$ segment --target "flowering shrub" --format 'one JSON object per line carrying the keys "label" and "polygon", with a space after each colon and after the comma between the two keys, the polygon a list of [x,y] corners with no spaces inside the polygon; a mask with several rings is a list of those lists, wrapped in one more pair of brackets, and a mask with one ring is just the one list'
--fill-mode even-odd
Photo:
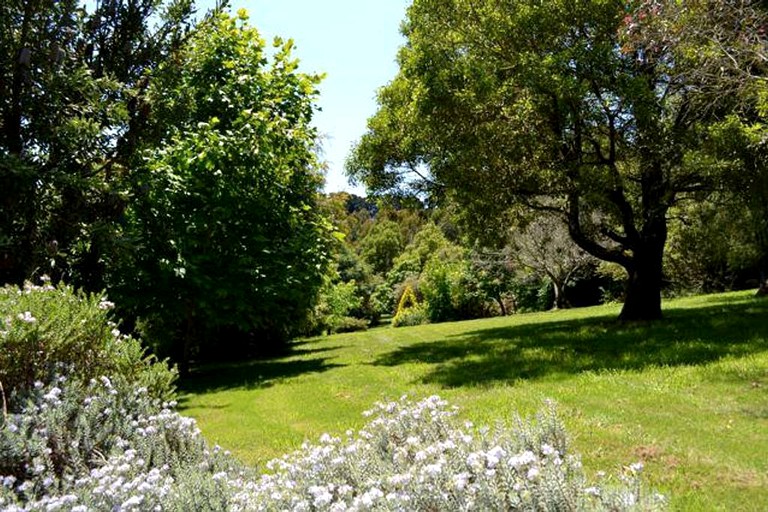
{"label": "flowering shrub", "polygon": [[150,396],[145,388],[135,388],[114,383],[106,376],[84,385],[59,377],[48,387],[39,382],[20,411],[4,417],[0,437],[0,510],[78,510],[227,509],[228,489],[215,475],[224,472],[233,478],[245,476],[244,469],[237,465],[230,456],[217,448],[209,450],[194,421],[173,411],[174,404]]}
{"label": "flowering shrub", "polygon": [[166,365],[146,356],[139,341],[120,333],[117,325],[110,320],[110,309],[115,306],[102,296],[80,293],[65,285],[51,286],[45,278],[41,287],[27,282],[24,287],[7,286],[0,289],[0,381],[4,395],[22,397],[21,390],[30,390],[35,382],[52,383],[56,374],[66,374],[69,378],[86,382],[101,375],[109,375],[112,380],[118,379],[133,383],[138,387],[146,387],[151,395],[170,398],[175,374]]}
{"label": "flowering shrub", "polygon": [[358,433],[347,432],[345,439],[323,435],[317,445],[305,444],[301,450],[268,463],[269,472],[255,482],[233,482],[242,489],[233,497],[237,508],[252,510],[647,510],[664,508],[664,499],[659,495],[642,491],[639,481],[640,464],[631,466],[620,484],[612,487],[586,481],[578,458],[569,453],[564,431],[551,409],[541,414],[536,422],[518,421],[516,429],[475,429],[471,424],[459,425],[445,401],[435,396],[414,404],[403,398],[399,402],[381,403],[367,413],[375,418]]}
{"label": "flowering shrub", "polygon": [[305,443],[300,450],[268,463],[266,472],[258,476],[239,465],[224,451],[208,448],[194,422],[171,411],[172,404],[158,402],[141,389],[118,388],[106,376],[81,387],[58,379],[57,385],[36,387],[32,398],[21,411],[5,418],[0,438],[0,510],[331,510],[540,510],[650,510],[664,507],[662,497],[642,490],[638,477],[640,465],[629,466],[623,482],[613,486],[586,482],[577,458],[569,453],[564,432],[551,410],[541,414],[536,422],[518,421],[516,429],[476,429],[470,424],[459,425],[445,401],[434,396],[415,404],[407,400],[377,405],[367,426],[357,433],[348,431],[343,439],[324,434],[316,445]]}

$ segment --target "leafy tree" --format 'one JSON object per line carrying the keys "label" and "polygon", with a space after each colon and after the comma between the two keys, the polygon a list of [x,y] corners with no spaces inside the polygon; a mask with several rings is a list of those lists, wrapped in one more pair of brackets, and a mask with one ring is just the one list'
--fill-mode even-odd
{"label": "leafy tree", "polygon": [[567,226],[557,218],[546,214],[540,214],[510,235],[510,256],[519,266],[529,269],[540,276],[549,280],[554,290],[554,309],[566,308],[568,304],[565,293],[565,289],[578,272],[583,271],[594,261],[593,257],[574,243],[569,235]]}
{"label": "leafy tree", "polygon": [[108,0],[84,5],[78,0],[5,1],[0,4],[0,183],[0,282],[20,283],[34,272],[46,272],[56,280],[63,276],[91,289],[102,289],[103,254],[110,249],[111,240],[126,203],[128,174],[142,143],[151,138],[153,112],[146,100],[149,74],[179,46],[191,27],[191,0]]}
{"label": "leafy tree", "polygon": [[747,204],[748,228],[759,252],[758,261],[761,277],[759,295],[768,295],[768,50],[765,42],[768,29],[768,5],[763,1],[741,1],[729,0],[717,3],[696,3],[692,8],[694,16],[674,5],[667,5],[665,11],[659,13],[659,19],[667,22],[673,33],[663,32],[664,36],[676,43],[678,59],[685,64],[684,71],[692,85],[703,109],[716,115],[724,110],[728,114],[711,129],[713,154],[718,158],[734,165],[724,184],[737,200],[737,208]]}
{"label": "leafy tree", "polygon": [[752,212],[748,205],[736,199],[729,193],[705,201],[683,205],[674,209],[670,227],[670,234],[665,259],[665,274],[675,289],[688,292],[705,293],[719,292],[743,287],[748,280],[757,277],[751,273],[757,267],[760,257],[760,248],[754,236]]}
{"label": "leafy tree", "polygon": [[[521,0],[516,2],[415,0],[402,27],[407,40],[399,55],[400,73],[379,94],[380,111],[369,121],[369,130],[352,153],[347,171],[371,189],[442,186],[476,219],[504,221],[504,211],[516,204],[565,216],[571,238],[583,249],[599,259],[620,264],[628,275],[626,298],[621,314],[623,320],[658,319],[661,315],[662,258],[667,237],[668,209],[691,194],[710,188],[721,167],[715,159],[698,152],[707,137],[707,115],[698,109],[700,99],[690,91],[691,78],[680,71],[674,47],[637,35],[637,19],[655,15],[647,5],[622,1]],[[426,169],[431,173],[425,181],[411,176]]]}
{"label": "leafy tree", "polygon": [[316,202],[321,176],[315,153],[316,133],[310,125],[318,77],[297,72],[297,61],[291,57],[292,42],[275,41],[277,48],[270,60],[258,32],[247,24],[247,14],[241,10],[235,19],[221,13],[203,24],[179,51],[159,69],[150,90],[152,101],[170,117],[161,146],[145,154],[145,165],[137,171],[137,193],[130,206],[124,234],[126,249],[111,282],[136,316],[142,317],[154,336],[166,344],[166,349],[184,366],[197,351],[211,349],[216,338],[216,350],[241,349],[244,333],[259,350],[278,348],[297,329],[314,304],[329,261],[331,226],[320,214]]}
{"label": "leafy tree", "polygon": [[360,241],[360,247],[361,255],[366,262],[371,265],[375,273],[384,274],[392,268],[393,261],[402,252],[404,245],[399,226],[396,222],[387,219],[375,222],[367,236]]}

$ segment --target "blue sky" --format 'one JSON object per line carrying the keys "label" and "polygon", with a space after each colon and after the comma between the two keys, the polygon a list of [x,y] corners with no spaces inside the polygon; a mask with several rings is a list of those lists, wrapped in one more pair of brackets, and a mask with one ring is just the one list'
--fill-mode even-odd
{"label": "blue sky", "polygon": [[[231,11],[235,12],[242,7],[248,10],[251,22],[269,43],[276,36],[294,39],[296,46],[294,55],[301,60],[300,71],[326,73],[326,78],[320,86],[319,111],[316,115],[315,124],[323,138],[324,159],[327,163],[326,192],[345,190],[362,193],[362,189],[355,189],[347,184],[343,171],[344,162],[350,147],[365,131],[367,118],[374,114],[376,109],[375,95],[378,88],[389,82],[397,72],[395,60],[397,49],[404,43],[399,28],[410,0],[231,0]],[[214,4],[212,0],[197,0],[200,12]]]}

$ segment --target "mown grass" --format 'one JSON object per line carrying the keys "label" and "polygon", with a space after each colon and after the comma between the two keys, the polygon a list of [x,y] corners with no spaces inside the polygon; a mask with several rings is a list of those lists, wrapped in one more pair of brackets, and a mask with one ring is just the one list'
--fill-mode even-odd
{"label": "mown grass", "polygon": [[365,424],[361,413],[377,400],[396,398],[406,393],[416,398],[437,393],[461,408],[462,416],[479,424],[492,424],[537,411],[545,399],[554,399],[588,471],[619,469],[622,464],[643,460],[650,485],[671,496],[675,510],[768,510],[768,300],[753,298],[750,291],[673,300],[665,303],[665,320],[656,323],[627,325],[616,322],[619,306],[608,306],[396,329],[388,328],[300,341],[291,357],[202,368],[182,385],[184,413],[195,417],[207,438],[229,449],[247,463],[258,464],[297,447],[305,439],[315,440],[323,432],[339,433]]}

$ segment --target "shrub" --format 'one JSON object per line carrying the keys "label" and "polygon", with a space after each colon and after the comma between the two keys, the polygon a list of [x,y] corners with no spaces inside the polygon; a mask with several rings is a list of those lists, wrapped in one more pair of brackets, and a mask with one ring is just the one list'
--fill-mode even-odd
{"label": "shrub", "polygon": [[447,404],[438,397],[431,397],[415,404],[404,398],[397,402],[379,404],[367,414],[376,415],[365,428],[356,434],[348,431],[344,439],[323,434],[318,445],[305,444],[300,450],[268,463],[269,472],[235,495],[238,505],[249,510],[589,510],[650,510],[664,508],[664,498],[642,489],[639,480],[640,465],[630,465],[620,484],[613,487],[586,481],[578,458],[569,452],[567,439],[551,408],[542,413],[535,422],[518,420],[515,429],[475,429],[471,424],[459,425]]}
{"label": "shrub", "polygon": [[369,320],[351,317],[346,317],[338,318],[336,322],[330,329],[331,333],[342,333],[364,331],[368,329],[369,324]]}
{"label": "shrub", "polygon": [[393,327],[412,326],[427,323],[428,319],[427,312],[423,304],[419,303],[413,288],[407,284],[399,300],[397,311],[392,320]]}
{"label": "shrub", "polygon": [[300,450],[267,463],[267,472],[257,477],[219,449],[208,449],[192,419],[184,418],[143,391],[116,386],[105,377],[81,386],[57,378],[56,385],[35,387],[24,409],[5,418],[0,435],[0,451],[5,454],[0,465],[0,507],[4,510],[396,510],[650,510],[664,507],[664,499],[641,488],[638,466],[630,466],[619,484],[587,483],[577,457],[570,453],[564,431],[550,407],[534,422],[518,420],[515,428],[479,429],[456,421],[455,412],[437,396],[415,404],[407,400],[379,404],[366,414],[375,416],[359,433],[347,432],[344,440],[324,434],[318,444],[305,443]]}
{"label": "shrub", "polygon": [[172,411],[173,404],[151,397],[146,388],[139,388],[104,377],[83,384],[58,376],[48,387],[38,382],[28,394],[20,411],[3,417],[0,434],[0,510],[153,510],[227,509],[227,495],[216,476],[224,471],[234,476],[245,472],[227,453],[207,447],[194,421]]}
{"label": "shrub", "polygon": [[113,380],[123,380],[148,389],[151,396],[169,398],[172,393],[172,384],[176,374],[164,364],[145,354],[139,341],[121,334],[115,323],[110,320],[110,310],[114,305],[101,295],[77,292],[65,284],[54,287],[44,282],[40,287],[27,282],[23,288],[8,285],[0,290],[0,380],[5,394],[18,396],[33,388],[34,383],[51,383],[55,374],[64,373],[71,379],[85,382],[102,375],[110,375]]}

